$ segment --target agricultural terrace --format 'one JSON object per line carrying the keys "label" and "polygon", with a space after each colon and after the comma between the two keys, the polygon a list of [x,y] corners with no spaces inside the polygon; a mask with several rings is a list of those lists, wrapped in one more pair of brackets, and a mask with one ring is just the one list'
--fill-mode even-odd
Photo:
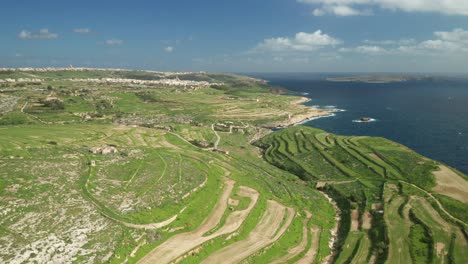
{"label": "agricultural terrace", "polygon": [[[300,259],[310,251],[318,261],[331,254],[328,242],[331,236],[324,231],[322,236],[308,234],[305,238],[303,230],[327,230],[335,225],[333,208],[321,194],[291,174],[267,163],[259,156],[258,149],[248,143],[270,131],[260,126],[287,120],[292,116],[310,113],[308,108],[295,104],[299,97],[279,95],[285,91],[251,78],[227,75],[187,74],[159,76],[156,72],[88,71],[7,71],[0,74],[0,78],[16,80],[1,83],[0,146],[0,262],[15,263],[30,262],[47,263],[51,262],[144,263],[165,256],[165,261],[200,263],[230,247],[236,255],[237,245],[242,245],[243,254],[240,258],[266,263],[288,255],[291,260]],[[88,82],[82,79],[121,78],[143,80],[172,79],[200,81],[217,84],[200,86]],[[272,236],[264,236],[264,230],[271,231]]]}
{"label": "agricultural terrace", "polygon": [[[0,263],[204,263],[385,263],[465,263],[467,208],[463,193],[466,176],[439,163],[425,158],[398,144],[381,138],[339,136],[308,127],[291,127],[273,133],[265,127],[290,125],[298,119],[327,114],[298,104],[303,98],[286,94],[284,90],[253,78],[224,74],[192,73],[166,73],[139,71],[75,69],[45,70],[1,70],[0,78]],[[458,175],[455,185],[449,176],[452,172]],[[459,192],[451,196],[454,187]]]}
{"label": "agricultural terrace", "polygon": [[[266,136],[255,143],[263,150],[265,160],[284,170],[292,172],[332,198],[337,203],[339,224],[334,245],[334,260],[338,263],[462,263],[468,262],[468,256],[462,248],[467,246],[466,234],[468,226],[466,220],[467,205],[461,193],[466,190],[456,184],[466,184],[466,176],[439,163],[426,158],[397,143],[381,138],[338,136],[321,130],[308,127],[296,126]],[[449,194],[447,190],[458,190],[457,194]],[[446,174],[452,174],[457,177],[448,178]]]}

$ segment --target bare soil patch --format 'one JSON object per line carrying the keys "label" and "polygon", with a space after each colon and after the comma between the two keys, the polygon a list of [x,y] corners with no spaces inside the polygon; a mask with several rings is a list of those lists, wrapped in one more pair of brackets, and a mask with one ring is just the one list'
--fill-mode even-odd
{"label": "bare soil patch", "polygon": [[255,190],[245,186],[240,186],[237,194],[243,197],[247,197],[251,200],[249,205],[246,209],[239,211],[235,211],[230,214],[226,219],[225,223],[221,228],[211,235],[205,237],[210,239],[219,236],[233,232],[239,228],[247,217],[250,212],[256,204],[259,197],[259,193]]}
{"label": "bare soil patch", "polygon": [[216,227],[216,226],[220,221],[227,207],[229,197],[234,187],[235,181],[225,178],[223,191],[217,203],[211,213],[202,223],[197,230],[191,232],[179,234],[174,236],[153,250],[140,260],[138,263],[169,263],[185,253],[196,247],[209,239],[206,237],[202,237],[203,234]]}
{"label": "bare soil patch", "polygon": [[229,198],[231,199],[228,200],[228,204],[231,206],[238,206],[239,204],[239,200]]}
{"label": "bare soil patch", "polygon": [[[383,206],[382,203],[373,203],[371,207],[373,211],[374,210],[383,210]],[[390,197],[386,197],[389,198],[384,201],[388,201],[390,198]]]}
{"label": "bare soil patch", "polygon": [[452,198],[462,202],[468,205],[468,182],[462,177],[453,171],[449,168],[443,165],[439,166],[440,170],[433,172],[436,178],[437,185],[432,189],[441,194],[446,195]]}
{"label": "bare soil patch", "polygon": [[383,161],[378,155],[374,153],[370,153],[369,155],[373,158],[380,161]]}
{"label": "bare soil patch", "polygon": [[312,216],[310,212],[306,211],[306,217],[303,221],[303,226],[302,239],[298,245],[289,249],[288,250],[288,254],[274,261],[272,264],[287,263],[287,261],[293,258],[305,250],[309,239],[308,236],[309,231],[308,228],[308,223],[311,217]]}
{"label": "bare soil patch", "polygon": [[368,230],[371,229],[372,215],[371,216],[370,212],[366,211],[366,213],[365,211],[362,217],[362,229]]}
{"label": "bare soil patch", "polygon": [[317,182],[316,187],[317,188],[321,188],[325,187],[327,183],[325,182]]}
{"label": "bare soil patch", "polygon": [[146,224],[134,224],[125,222],[112,218],[113,220],[118,222],[125,226],[138,229],[150,229],[148,230],[154,229],[158,229],[166,226],[170,224],[174,221],[176,220],[178,215],[175,215],[170,218],[164,221],[156,223]]}
{"label": "bare soil patch", "polygon": [[[439,242],[437,243],[436,244],[436,252],[437,256],[441,257],[443,256],[441,255],[446,255],[446,253],[444,249],[445,248],[445,244],[440,242]],[[444,258],[440,258],[442,259]]]}
{"label": "bare soil patch", "polygon": [[[276,201],[268,200],[267,208],[265,212],[255,228],[252,231],[245,240],[240,241],[230,245],[216,252],[203,261],[202,263],[221,263],[226,264],[233,263],[237,263],[261,249],[273,243],[280,238],[292,222],[295,213],[294,209],[286,207]],[[284,217],[286,217],[286,220],[282,226]]]}
{"label": "bare soil patch", "polygon": [[353,209],[351,212],[351,231],[358,231],[359,223],[359,213],[357,209]]}
{"label": "bare soil patch", "polygon": [[320,235],[320,228],[316,226],[315,226],[310,229],[311,233],[311,238],[312,242],[311,246],[304,256],[299,260],[295,263],[298,264],[305,264],[314,263],[314,262],[319,245]]}

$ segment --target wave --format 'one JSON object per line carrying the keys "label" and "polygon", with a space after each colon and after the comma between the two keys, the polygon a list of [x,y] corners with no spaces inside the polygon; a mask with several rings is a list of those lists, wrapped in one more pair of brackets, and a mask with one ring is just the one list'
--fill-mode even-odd
{"label": "wave", "polygon": [[343,109],[339,109],[337,108],[335,109],[329,109],[329,112],[345,112],[348,110]]}
{"label": "wave", "polygon": [[300,122],[294,124],[294,126],[301,125],[309,122],[315,120],[323,118],[332,117],[337,115],[333,113],[331,113],[328,115],[320,116],[309,118]]}
{"label": "wave", "polygon": [[359,123],[363,123],[376,122],[377,120],[378,119],[369,118],[369,119],[364,121],[364,120],[359,119],[355,120],[352,120],[352,122]]}
{"label": "wave", "polygon": [[337,108],[337,106],[329,105],[324,106],[318,105],[311,105],[311,107],[323,110],[325,110],[332,113],[337,112],[344,112],[348,110]]}
{"label": "wave", "polygon": [[348,111],[344,109],[337,108],[337,106],[331,105],[324,105],[326,106],[318,105],[311,105],[311,107],[322,110],[324,110],[329,113],[326,115],[315,117],[309,118],[300,122],[294,124],[294,126],[299,125],[301,125],[318,119],[332,117],[336,116],[336,114],[335,113]]}

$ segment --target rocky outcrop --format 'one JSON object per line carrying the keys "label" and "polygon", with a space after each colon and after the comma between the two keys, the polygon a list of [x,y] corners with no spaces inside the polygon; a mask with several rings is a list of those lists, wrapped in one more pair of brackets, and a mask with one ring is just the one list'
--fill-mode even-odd
{"label": "rocky outcrop", "polygon": [[106,146],[94,147],[90,148],[89,151],[94,154],[100,154],[104,155],[113,154],[118,152],[117,148],[115,146],[105,145]]}

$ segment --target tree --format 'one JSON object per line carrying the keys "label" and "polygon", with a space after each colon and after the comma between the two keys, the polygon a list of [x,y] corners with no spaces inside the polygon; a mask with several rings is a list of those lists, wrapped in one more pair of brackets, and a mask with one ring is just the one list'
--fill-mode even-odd
{"label": "tree", "polygon": [[53,110],[64,110],[65,108],[65,104],[61,101],[57,99],[54,99],[45,101],[41,102],[43,103],[45,107],[49,107]]}

